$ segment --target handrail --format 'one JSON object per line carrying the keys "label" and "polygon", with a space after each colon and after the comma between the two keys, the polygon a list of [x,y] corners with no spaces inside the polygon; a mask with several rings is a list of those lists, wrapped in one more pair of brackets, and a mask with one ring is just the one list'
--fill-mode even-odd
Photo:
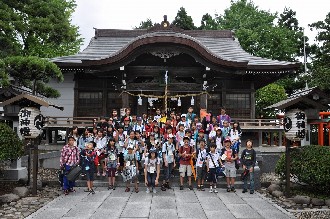
{"label": "handrail", "polygon": [[[80,127],[87,126],[92,126],[95,118],[97,123],[98,122],[100,121],[100,118],[90,117],[47,117],[45,121],[45,127],[65,127],[76,126]],[[280,119],[236,119],[236,118],[231,120],[240,122],[240,127],[243,129],[257,129],[259,128],[266,129],[267,127],[271,129],[283,129],[283,121]]]}

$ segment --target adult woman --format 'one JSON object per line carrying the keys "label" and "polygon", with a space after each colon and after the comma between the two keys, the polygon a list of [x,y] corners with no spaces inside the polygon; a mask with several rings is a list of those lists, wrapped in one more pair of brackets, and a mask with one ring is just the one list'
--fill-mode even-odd
{"label": "adult woman", "polygon": [[[66,172],[67,172],[74,166],[79,164],[80,157],[79,156],[79,150],[77,146],[75,146],[75,139],[73,136],[69,136],[68,139],[68,144],[64,145],[61,151],[60,166]],[[63,181],[63,186],[64,194],[68,196],[69,192],[73,192],[76,191],[72,188],[76,185],[74,181],[68,181],[67,177],[64,174]]]}

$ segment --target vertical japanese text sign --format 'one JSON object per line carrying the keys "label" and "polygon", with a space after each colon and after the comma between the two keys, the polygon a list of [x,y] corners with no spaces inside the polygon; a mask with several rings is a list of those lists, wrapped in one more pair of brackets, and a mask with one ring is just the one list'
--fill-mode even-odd
{"label": "vertical japanese text sign", "polygon": [[39,109],[32,107],[23,107],[19,112],[19,130],[21,135],[25,138],[34,138],[38,137],[41,133],[43,125],[43,117]]}
{"label": "vertical japanese text sign", "polygon": [[293,141],[299,141],[305,138],[306,133],[307,119],[306,115],[304,111],[297,109],[293,109],[295,110],[290,110],[289,112],[285,113],[284,124],[284,129],[286,133],[286,138]]}

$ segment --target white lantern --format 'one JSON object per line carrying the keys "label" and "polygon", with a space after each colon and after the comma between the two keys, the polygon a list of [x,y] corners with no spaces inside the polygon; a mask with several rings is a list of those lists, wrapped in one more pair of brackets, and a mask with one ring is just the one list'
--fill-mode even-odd
{"label": "white lantern", "polygon": [[286,138],[293,141],[299,141],[305,138],[306,133],[307,121],[307,117],[304,111],[297,109],[293,109],[295,110],[290,110],[289,112],[285,113],[284,124],[284,129],[286,134]]}
{"label": "white lantern", "polygon": [[181,106],[181,100],[179,96],[177,104],[179,106]]}
{"label": "white lantern", "polygon": [[191,105],[194,105],[194,97],[192,95],[191,101]]}
{"label": "white lantern", "polygon": [[40,110],[34,107],[23,107],[19,112],[19,130],[21,134],[24,138],[35,138],[39,136],[41,134],[43,125],[43,117],[41,114]]}
{"label": "white lantern", "polygon": [[140,95],[138,98],[138,105],[140,105],[141,107],[142,103],[142,99]]}

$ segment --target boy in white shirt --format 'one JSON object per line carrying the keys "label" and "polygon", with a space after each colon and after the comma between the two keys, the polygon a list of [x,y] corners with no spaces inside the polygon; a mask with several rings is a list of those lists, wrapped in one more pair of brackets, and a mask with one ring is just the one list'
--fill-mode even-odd
{"label": "boy in white shirt", "polygon": [[209,192],[212,193],[212,192],[217,193],[219,192],[216,189],[217,178],[216,173],[216,167],[222,166],[221,158],[219,154],[219,153],[216,152],[216,145],[215,143],[211,143],[209,147],[210,149],[210,151],[207,155],[207,165],[208,177],[210,184],[210,188]]}
{"label": "boy in white shirt", "polygon": [[205,139],[200,139],[199,142],[199,149],[197,149],[196,157],[197,157],[196,163],[197,171],[197,184],[198,182],[197,189],[199,191],[205,191],[204,186],[204,180],[207,172],[206,165],[206,161],[207,151],[205,148]]}

